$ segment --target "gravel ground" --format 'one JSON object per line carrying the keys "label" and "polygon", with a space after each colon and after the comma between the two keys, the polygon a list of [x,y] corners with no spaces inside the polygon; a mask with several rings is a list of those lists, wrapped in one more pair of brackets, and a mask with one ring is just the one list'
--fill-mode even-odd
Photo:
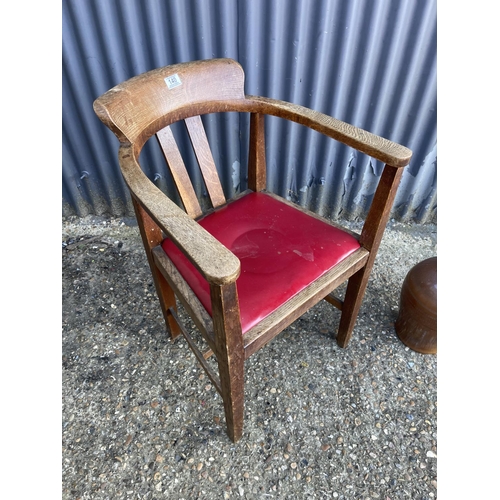
{"label": "gravel ground", "polygon": [[182,338],[175,342],[168,340],[137,228],[132,219],[85,218],[63,220],[62,249],[63,332],[62,337],[62,499],[269,499],[437,499],[437,356],[416,353],[399,342],[394,329],[401,286],[407,271],[421,260],[437,255],[435,225],[407,225],[391,221],[386,231],[349,348],[341,350],[333,339],[340,313],[324,301],[311,310],[246,362],[245,420],[243,438],[234,445],[226,435],[222,401]]}

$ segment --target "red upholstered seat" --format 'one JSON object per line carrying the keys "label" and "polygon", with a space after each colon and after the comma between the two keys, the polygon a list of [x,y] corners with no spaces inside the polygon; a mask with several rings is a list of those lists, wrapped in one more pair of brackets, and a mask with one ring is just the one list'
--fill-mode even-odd
{"label": "red upholstered seat", "polygon": [[[323,274],[360,247],[359,242],[352,235],[308,215],[264,193],[252,192],[205,216],[197,222],[237,256],[241,263],[241,273],[237,283],[242,329],[244,333]],[[167,239],[161,244],[164,250],[176,266],[206,309],[211,314],[210,290],[207,282],[184,256],[171,240]]]}

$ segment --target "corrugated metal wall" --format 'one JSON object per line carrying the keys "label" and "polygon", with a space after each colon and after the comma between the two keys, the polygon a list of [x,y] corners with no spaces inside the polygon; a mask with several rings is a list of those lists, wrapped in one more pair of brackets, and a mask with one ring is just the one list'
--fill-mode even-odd
{"label": "corrugated metal wall", "polygon": [[[421,222],[435,221],[437,152],[436,121],[436,0],[63,0],[63,215],[99,214],[127,215],[132,213],[130,200],[117,163],[117,140],[94,115],[92,104],[95,98],[118,83],[150,69],[179,62],[217,57],[230,57],[240,61],[246,73],[246,93],[286,100],[318,110],[405,145],[413,150],[414,156],[404,175],[392,214],[397,220]],[[268,186],[280,194],[333,219],[364,216],[366,204],[372,197],[382,165],[308,129],[276,118],[267,120]],[[249,120],[247,116],[229,113],[220,116],[208,115],[203,118],[226,193],[230,194],[246,187],[246,169]],[[156,145],[152,144],[141,155],[145,171],[153,182],[175,197],[175,193]],[[193,156],[186,140],[180,138],[180,146],[188,158],[188,168],[196,175]]]}

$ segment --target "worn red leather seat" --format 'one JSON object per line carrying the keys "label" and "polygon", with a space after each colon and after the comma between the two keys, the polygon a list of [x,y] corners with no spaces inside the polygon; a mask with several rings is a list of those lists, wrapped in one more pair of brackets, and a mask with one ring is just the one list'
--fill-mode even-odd
{"label": "worn red leather seat", "polygon": [[[245,195],[198,220],[199,224],[237,256],[241,263],[241,273],[236,283],[239,296],[241,325],[243,334],[284,303],[342,260],[360,247],[359,241],[347,232],[308,215],[266,193],[258,192]],[[212,314],[209,284],[168,237],[161,245],[208,312]]]}

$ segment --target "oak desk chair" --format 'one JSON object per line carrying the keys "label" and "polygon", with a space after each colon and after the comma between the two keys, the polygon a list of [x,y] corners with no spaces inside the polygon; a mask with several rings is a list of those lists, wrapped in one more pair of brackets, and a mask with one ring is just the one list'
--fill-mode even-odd
{"label": "oak desk chair", "polygon": [[[172,65],[144,73],[114,87],[95,101],[94,110],[103,123],[111,129],[120,141],[119,161],[124,178],[130,190],[142,238],[168,330],[173,339],[182,333],[223,400],[228,435],[235,442],[242,437],[244,397],[244,361],[323,298],[342,310],[336,342],[344,348],[348,344],[402,173],[412,154],[409,149],[323,114],[294,104],[264,97],[244,95],[244,70],[235,60],[214,59]],[[360,235],[354,234],[266,190],[265,115],[277,116],[309,127],[385,163],[384,169]],[[228,111],[250,113],[250,131],[248,173],[248,190],[226,201],[200,115]],[[139,155],[147,140],[156,134],[184,208],[180,208],[149,180],[139,166]],[[204,214],[169,125],[184,120],[213,207]],[[210,348],[203,353],[177,316],[176,298],[181,302]],[[348,283],[343,301],[331,294],[346,279]],[[218,369],[213,369],[207,361],[214,353]]]}

